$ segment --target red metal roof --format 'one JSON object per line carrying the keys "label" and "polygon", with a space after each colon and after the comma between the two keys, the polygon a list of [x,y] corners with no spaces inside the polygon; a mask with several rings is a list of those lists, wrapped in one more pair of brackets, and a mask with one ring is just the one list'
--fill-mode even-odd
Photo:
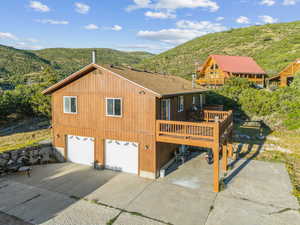
{"label": "red metal roof", "polygon": [[266,73],[255,61],[252,57],[238,56],[215,55],[214,55],[210,55],[216,62],[221,69],[226,72],[237,73],[256,74],[266,74]]}

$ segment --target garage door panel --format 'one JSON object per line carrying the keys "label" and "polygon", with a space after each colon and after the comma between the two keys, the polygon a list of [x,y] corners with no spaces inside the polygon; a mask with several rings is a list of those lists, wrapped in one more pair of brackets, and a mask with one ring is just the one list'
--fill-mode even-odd
{"label": "garage door panel", "polygon": [[87,165],[93,165],[94,161],[94,138],[88,137],[84,137],[78,136],[68,135],[68,141],[67,145],[68,151],[68,160],[75,163]]}
{"label": "garage door panel", "polygon": [[105,167],[109,169],[131,173],[136,174],[138,173],[138,143],[120,141],[114,140],[106,140],[105,143]]}

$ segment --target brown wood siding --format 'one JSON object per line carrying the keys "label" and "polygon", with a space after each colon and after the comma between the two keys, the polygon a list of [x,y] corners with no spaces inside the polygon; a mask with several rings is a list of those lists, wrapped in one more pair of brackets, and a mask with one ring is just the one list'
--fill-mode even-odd
{"label": "brown wood siding", "polygon": [[288,79],[294,77],[300,69],[300,61],[299,59],[292,63],[282,71],[279,73],[280,79],[280,86],[283,87],[290,85]]}
{"label": "brown wood siding", "polygon": [[[198,96],[201,94],[199,93],[195,94],[187,94],[183,95],[184,97],[184,111],[180,112],[178,112],[178,97],[180,96],[176,96],[166,97],[166,99],[170,99],[171,109],[171,120],[174,121],[186,121],[189,119],[188,117],[190,109],[191,109],[193,96]],[[161,101],[159,98],[157,101],[157,109],[158,107],[157,114],[157,119],[161,119],[160,111],[161,107]]]}
{"label": "brown wood siding", "polygon": [[[228,73],[225,72],[220,69],[220,67],[217,68],[219,69],[214,70],[210,68],[215,64],[218,65],[216,61],[212,58],[209,58],[206,65],[204,65],[204,69],[201,75],[202,77],[207,78],[227,78],[229,77]],[[212,71],[215,74],[211,74]]]}
{"label": "brown wood siding", "polygon": [[[139,143],[139,155],[140,159],[139,164],[140,170],[152,172],[156,172],[156,164],[155,155],[156,148],[155,139],[156,97],[152,94],[126,80],[106,71],[94,70],[81,78],[58,90],[52,94],[53,108],[53,119],[52,123],[53,127],[54,143],[55,147],[65,147],[65,135],[69,134],[72,135],[94,137],[96,141],[95,146],[95,158],[100,164],[104,164],[104,139],[114,139],[124,141],[130,141]],[[122,98],[122,117],[106,117],[105,97]],[[63,113],[63,96],[77,96],[77,104],[78,110],[77,114],[67,114]],[[145,145],[149,146],[149,150],[145,150]]]}

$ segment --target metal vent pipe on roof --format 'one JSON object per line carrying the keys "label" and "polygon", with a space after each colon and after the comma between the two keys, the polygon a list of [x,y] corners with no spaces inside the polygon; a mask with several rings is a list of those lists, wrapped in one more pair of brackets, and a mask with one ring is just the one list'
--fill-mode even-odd
{"label": "metal vent pipe on roof", "polygon": [[196,74],[193,74],[192,77],[192,88],[195,88],[195,86]]}
{"label": "metal vent pipe on roof", "polygon": [[96,62],[96,52],[94,49],[92,52],[92,63],[95,64]]}

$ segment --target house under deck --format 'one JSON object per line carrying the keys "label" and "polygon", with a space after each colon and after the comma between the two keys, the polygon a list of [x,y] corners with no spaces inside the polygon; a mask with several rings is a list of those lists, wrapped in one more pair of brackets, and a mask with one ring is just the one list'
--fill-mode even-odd
{"label": "house under deck", "polygon": [[201,121],[197,122],[174,121],[164,120],[156,120],[156,138],[157,142],[168,143],[201,147],[212,149],[214,162],[213,166],[214,174],[214,191],[219,192],[219,166],[220,154],[222,151],[222,169],[225,173],[227,170],[227,156],[232,157],[233,152],[232,143],[233,121],[233,115],[232,111],[219,111],[203,110],[201,113]]}

